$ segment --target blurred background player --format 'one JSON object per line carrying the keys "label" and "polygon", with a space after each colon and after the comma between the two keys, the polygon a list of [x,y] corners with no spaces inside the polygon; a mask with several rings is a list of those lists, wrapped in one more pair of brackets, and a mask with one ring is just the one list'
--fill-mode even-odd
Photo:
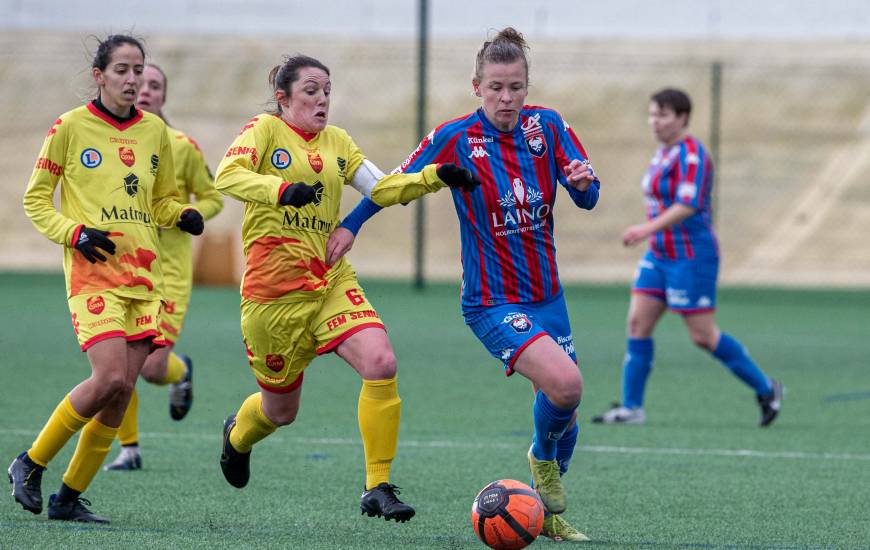
{"label": "blurred background player", "polygon": [[[561,476],[567,471],[577,438],[576,410],[581,400],[583,381],[577,362],[572,333],[556,264],[552,213],[558,180],[578,207],[591,210],[598,201],[600,184],[576,135],[558,113],[548,108],[524,106],[528,90],[527,43],[514,28],[505,28],[491,41],[485,42],[476,57],[473,91],[482,101],[481,109],[438,126],[398,169],[411,174],[431,163],[455,163],[470,170],[482,183],[479,190],[469,193],[453,192],[454,205],[459,219],[463,269],[462,308],[466,323],[494,357],[502,360],[507,376],[517,371],[533,383],[536,393],[533,409],[535,436],[528,454],[533,481],[548,511],[542,534],[557,540],[589,540],[561,516],[567,505]],[[346,253],[362,223],[379,209],[373,202],[365,200],[344,220],[336,249]]]}
{"label": "blurred background player", "polygon": [[727,333],[721,332],[715,321],[716,288],[719,265],[719,249],[712,225],[710,199],[713,180],[713,166],[705,148],[698,139],[686,132],[692,105],[689,96],[680,90],[664,89],[652,95],[649,107],[649,123],[659,146],[641,183],[647,207],[647,223],[629,226],[623,233],[623,245],[632,246],[649,239],[649,248],[639,262],[632,288],[627,323],[627,349],[623,366],[623,403],[614,403],[610,410],[593,418],[593,422],[611,424],[641,424],[645,422],[643,403],[645,387],[654,362],[653,332],[663,313],[669,308],[682,316],[692,342],[709,352],[755,392],[761,412],[760,426],[769,426],[780,411],[782,387],[778,381],[768,378],[753,361],[742,344]]}
{"label": "blurred background player", "polygon": [[[192,405],[192,362],[188,356],[174,353],[173,348],[180,335],[189,303],[193,280],[191,237],[177,228],[166,228],[159,231],[161,267],[163,274],[163,303],[159,323],[166,345],[151,352],[142,368],[141,377],[153,384],[169,386],[169,412],[173,420],[183,420]],[[167,123],[175,169],[175,178],[182,201],[188,202],[190,195],[196,196],[196,207],[206,221],[214,216],[223,208],[223,197],[214,189],[213,178],[197,143],[182,132],[170,127],[162,111],[167,95],[168,82],[162,68],[148,63],[143,70],[144,81],[137,100],[137,107],[158,116]],[[127,410],[118,432],[118,438],[123,448],[117,458],[105,466],[105,470],[134,470],[142,467],[139,445],[138,416],[138,396],[134,387]]]}
{"label": "blurred background player", "polygon": [[[35,515],[42,511],[41,476],[47,465],[76,432],[82,432],[59,491],[49,497],[48,518],[103,523],[109,520],[90,512],[80,494],[86,490],[112,446],[140,370],[153,346],[161,345],[158,318],[161,300],[159,286],[161,278],[157,226],[177,227],[196,235],[203,231],[202,217],[195,209],[181,204],[175,182],[170,140],[165,124],[156,116],[139,111],[134,105],[142,82],[145,54],[142,45],[133,37],[112,34],[99,44],[92,63],[92,75],[99,89],[96,99],[59,117],[48,132],[24,197],[24,209],[37,229],[51,240],[64,246],[64,268],[73,327],[82,350],[86,351],[92,367],[91,376],[72,389],[55,410],[28,451],[21,453],[8,468],[14,499]],[[55,210],[52,197],[61,180],[60,211]]]}
{"label": "blurred background player", "polygon": [[414,509],[397,498],[398,488],[390,482],[390,468],[396,452],[401,405],[396,380],[396,359],[382,322],[365,295],[348,260],[327,262],[327,239],[338,223],[343,186],[350,184],[368,196],[377,187],[383,205],[407,201],[448,184],[471,187],[471,175],[451,165],[427,167],[421,174],[385,176],[366,158],[344,130],[327,124],[331,93],[330,71],[319,60],[297,54],[272,70],[268,78],[278,107],[274,113],[263,113],[250,120],[232,144],[217,170],[216,189],[245,203],[242,237],[247,258],[241,289],[241,327],[249,361],[261,390],[247,398],[237,413],[226,418],[220,464],[226,480],[235,487],[244,488],[250,477],[249,463],[252,446],[282,426],[293,422],[298,412],[305,367],[318,355],[334,351],[363,378],[358,404],[358,422],[364,446],[366,477],[360,504],[362,513],[403,522],[414,516]]}

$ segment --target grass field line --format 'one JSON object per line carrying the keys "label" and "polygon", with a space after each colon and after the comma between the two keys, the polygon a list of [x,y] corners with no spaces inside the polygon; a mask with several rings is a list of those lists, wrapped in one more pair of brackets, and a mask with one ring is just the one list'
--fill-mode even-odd
{"label": "grass field line", "polygon": [[[576,449],[580,452],[609,454],[700,456],[747,458],[811,460],[852,461],[870,461],[870,454],[791,451],[767,451],[747,449],[706,449],[614,446],[604,445],[578,445]],[[475,441],[445,440],[433,440],[429,441],[400,439],[399,446],[413,448],[454,449],[517,449],[517,443],[509,443],[489,440]],[[269,441],[316,445],[349,446],[362,446],[361,439],[355,438],[323,437],[289,437],[281,435],[272,435]],[[221,435],[218,431],[211,434],[199,433],[140,432],[141,439],[171,439],[175,438],[220,441]],[[34,430],[14,429],[0,429],[0,434],[36,436],[38,432]]]}

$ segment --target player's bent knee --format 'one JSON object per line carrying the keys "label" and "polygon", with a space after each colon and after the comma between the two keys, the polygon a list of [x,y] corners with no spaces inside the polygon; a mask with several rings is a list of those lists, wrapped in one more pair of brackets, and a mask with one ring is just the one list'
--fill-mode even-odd
{"label": "player's bent knee", "polygon": [[579,370],[575,375],[567,375],[560,378],[559,382],[547,391],[545,393],[552,403],[558,407],[568,409],[578,406],[582,397],[582,377],[579,376]]}
{"label": "player's bent knee", "polygon": [[379,380],[392,378],[396,375],[397,367],[397,362],[394,353],[389,350],[380,350],[373,353],[365,359],[365,363],[360,370],[363,378],[370,380]]}

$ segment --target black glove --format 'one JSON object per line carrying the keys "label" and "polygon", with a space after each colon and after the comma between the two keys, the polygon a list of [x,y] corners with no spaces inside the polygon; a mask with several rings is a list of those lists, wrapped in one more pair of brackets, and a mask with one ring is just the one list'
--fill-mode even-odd
{"label": "black glove", "polygon": [[436,172],[437,176],[449,187],[454,188],[458,188],[466,192],[470,192],[480,185],[480,181],[467,169],[451,163],[441,164],[437,167]]}
{"label": "black glove", "polygon": [[301,182],[297,182],[286,187],[282,193],[279,200],[280,205],[297,207],[302,207],[315,201],[317,195],[314,187]]}
{"label": "black glove", "polygon": [[108,253],[114,255],[116,247],[115,243],[108,238],[109,232],[91,228],[84,227],[80,232],[74,247],[81,252],[88,261],[93,264],[98,261],[105,262],[107,258],[97,250],[99,248]]}
{"label": "black glove", "polygon": [[194,235],[201,235],[204,229],[204,221],[201,214],[196,209],[188,209],[182,213],[179,220],[176,225],[181,230]]}

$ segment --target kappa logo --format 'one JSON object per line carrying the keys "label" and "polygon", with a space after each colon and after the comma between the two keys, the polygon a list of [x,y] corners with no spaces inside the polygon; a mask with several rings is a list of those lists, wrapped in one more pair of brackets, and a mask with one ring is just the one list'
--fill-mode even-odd
{"label": "kappa logo", "polygon": [[483,146],[475,146],[471,148],[471,151],[467,158],[482,158],[490,156],[489,154]]}
{"label": "kappa logo", "polygon": [[291,165],[292,159],[288,151],[282,148],[279,148],[274,150],[271,156],[271,161],[274,167],[281,170],[285,169]]}
{"label": "kappa logo", "polygon": [[102,296],[96,295],[98,296],[92,296],[87,299],[86,304],[88,310],[91,314],[96,315],[101,314],[104,310],[105,306],[105,302]]}
{"label": "kappa logo", "polygon": [[507,362],[510,358],[515,349],[512,348],[507,348],[501,351],[501,359],[503,362]]}
{"label": "kappa logo", "polygon": [[87,168],[92,169],[97,167],[101,164],[102,160],[101,153],[97,150],[93,148],[86,148],[81,152],[80,158],[82,165]]}
{"label": "kappa logo", "polygon": [[532,323],[525,313],[513,312],[506,315],[503,320],[503,324],[509,324],[514,331],[518,333],[528,333],[531,329],[533,325]]}
{"label": "kappa logo", "polygon": [[128,167],[132,167],[135,163],[135,156],[134,152],[130,147],[119,147],[118,152],[120,160]]}
{"label": "kappa logo", "polygon": [[124,177],[124,189],[130,197],[134,197],[138,193],[139,187],[139,178],[134,173],[130,173]]}
{"label": "kappa logo", "polygon": [[316,173],[320,173],[323,168],[323,161],[320,155],[319,150],[309,150],[307,154],[308,160],[311,167]]}

